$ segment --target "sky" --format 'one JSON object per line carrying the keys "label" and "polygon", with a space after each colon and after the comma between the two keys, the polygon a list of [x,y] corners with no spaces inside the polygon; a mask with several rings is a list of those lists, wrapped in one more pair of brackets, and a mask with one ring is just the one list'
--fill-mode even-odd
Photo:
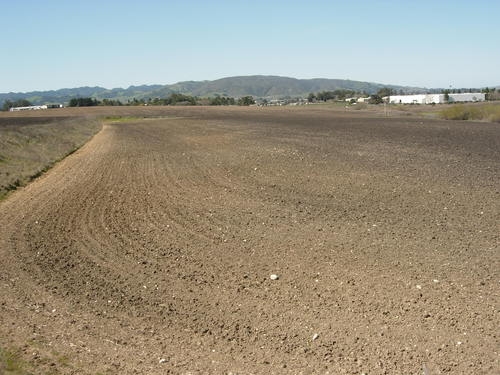
{"label": "sky", "polygon": [[0,0],[0,32],[2,36],[0,51],[0,92],[22,92],[91,86],[110,88],[147,84],[170,84],[182,81],[212,80],[231,76],[274,75],[298,78],[332,78],[431,88],[473,88],[500,85],[500,0],[473,0],[323,1],[200,0],[182,1],[76,0],[26,0],[20,1]]}

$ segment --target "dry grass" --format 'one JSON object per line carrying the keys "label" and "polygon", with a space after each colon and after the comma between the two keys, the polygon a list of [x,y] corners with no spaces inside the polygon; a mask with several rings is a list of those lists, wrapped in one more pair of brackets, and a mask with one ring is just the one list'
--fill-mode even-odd
{"label": "dry grass", "polygon": [[0,199],[4,198],[9,192],[25,185],[30,181],[40,176],[55,163],[76,150],[100,129],[100,123],[94,119],[58,117],[1,117],[0,122]]}
{"label": "dry grass", "polygon": [[453,105],[443,109],[440,113],[440,117],[445,119],[454,120],[472,120],[494,122],[500,122],[500,102],[494,103],[466,104]]}
{"label": "dry grass", "polygon": [[17,352],[9,350],[4,349],[0,347],[0,374],[11,375],[27,375],[31,374],[26,370],[26,363],[22,360]]}

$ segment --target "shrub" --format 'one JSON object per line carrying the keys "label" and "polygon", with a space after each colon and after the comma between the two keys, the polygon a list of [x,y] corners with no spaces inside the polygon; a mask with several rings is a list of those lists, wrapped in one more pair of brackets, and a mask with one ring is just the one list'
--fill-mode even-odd
{"label": "shrub", "polygon": [[21,186],[21,181],[18,179],[17,178],[14,182],[9,184],[6,188],[7,191],[11,191],[15,190],[19,187]]}
{"label": "shrub", "polygon": [[454,120],[476,120],[481,121],[500,122],[500,103],[495,103],[493,104],[488,103],[484,104],[460,104],[451,106],[445,109],[440,112],[440,117],[445,119]]}

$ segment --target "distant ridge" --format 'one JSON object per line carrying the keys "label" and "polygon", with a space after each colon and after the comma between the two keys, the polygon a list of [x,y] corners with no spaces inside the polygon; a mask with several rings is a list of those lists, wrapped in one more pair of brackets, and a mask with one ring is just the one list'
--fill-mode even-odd
{"label": "distant ridge", "polygon": [[125,89],[121,88],[107,89],[99,86],[93,87],[66,88],[58,90],[42,91],[36,91],[24,93],[0,93],[0,106],[7,100],[27,99],[34,104],[59,103],[66,104],[71,98],[82,97],[92,97],[100,100],[105,99],[119,100],[125,103],[129,100],[137,99],[162,98],[174,93],[178,93],[195,96],[205,97],[218,95],[222,96],[239,97],[250,95],[259,98],[306,97],[310,92],[329,91],[340,89],[352,90],[369,94],[376,93],[380,88],[387,87],[406,93],[422,93],[429,90],[422,88],[339,79],[327,79],[323,78],[309,79],[301,79],[277,76],[254,75],[252,76],[242,76],[228,77],[210,81],[188,81],[167,85],[151,85],[131,86]]}

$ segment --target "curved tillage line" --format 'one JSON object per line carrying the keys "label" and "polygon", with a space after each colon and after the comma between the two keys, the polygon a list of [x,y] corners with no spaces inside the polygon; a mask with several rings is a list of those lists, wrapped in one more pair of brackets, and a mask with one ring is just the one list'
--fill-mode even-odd
{"label": "curved tillage line", "polygon": [[[167,228],[171,231],[175,225],[178,236],[197,236],[202,241],[209,241],[211,237],[203,235],[204,230],[196,228],[200,222],[195,214],[185,210],[195,199],[202,206],[205,187],[205,174],[199,174],[193,159],[186,155],[186,165],[172,164],[172,158],[167,155],[172,152],[184,154],[188,149],[182,139],[175,135],[175,131],[178,126],[175,122],[171,121],[167,123],[154,123],[158,125],[156,131],[162,135],[166,142],[152,149],[154,157],[148,161],[143,174],[148,185],[146,188],[149,200],[157,202],[159,206],[151,205],[155,207],[164,207],[168,210],[148,210],[149,224],[160,230]],[[164,134],[173,134],[173,140]],[[198,176],[195,180],[190,176],[194,175]]]}
{"label": "curved tillage line", "polygon": [[[92,269],[102,261],[102,256],[96,256],[95,248],[99,244],[89,232],[86,218],[99,198],[98,191],[95,187],[99,180],[99,176],[90,169],[95,164],[94,159],[99,159],[104,151],[102,149],[103,145],[98,139],[93,144],[92,152],[88,154],[88,159],[67,160],[75,163],[71,167],[73,173],[69,173],[59,181],[46,181],[47,186],[52,186],[52,191],[43,198],[48,204],[57,205],[53,202],[63,202],[60,208],[68,215],[62,216],[52,209],[43,211],[43,207],[32,211],[34,217],[41,216],[37,226],[33,228],[26,228],[25,241],[25,252],[20,252],[28,259],[35,253],[42,263],[40,268],[44,273],[40,278],[48,283],[48,288],[57,289],[62,293],[64,288],[68,288],[74,292],[78,292],[82,282],[81,276],[72,276],[75,272],[90,275]],[[53,246],[44,246],[47,237],[53,239]],[[58,189],[58,185],[64,185],[64,189]]]}
{"label": "curved tillage line", "polygon": [[[417,373],[424,361],[432,360],[428,368],[469,374],[476,365],[482,373],[492,373],[497,349],[495,283],[497,272],[496,192],[490,188],[499,176],[491,161],[499,153],[485,143],[489,156],[456,159],[485,178],[475,182],[477,189],[464,196],[455,184],[471,181],[449,168],[431,179],[427,171],[436,171],[451,157],[436,158],[434,132],[393,122],[388,127],[374,118],[366,122],[340,117],[332,122],[327,111],[290,115],[282,111],[191,108],[191,117],[110,123],[90,143],[28,187],[15,193],[0,205],[0,346],[6,337],[36,340],[37,350],[60,351],[101,373],[220,373],[224,372],[287,373],[345,373]],[[399,165],[391,152],[413,145],[416,135],[426,155],[412,154],[416,165]],[[29,355],[36,350],[24,341],[17,344]],[[395,133],[396,147],[383,143]],[[414,166],[429,163],[424,174]],[[499,131],[487,126],[489,133],[492,139]],[[184,111],[177,108],[163,111],[178,114]],[[421,182],[410,178],[420,172]],[[387,169],[397,163],[397,173]],[[433,147],[424,148],[427,137]],[[277,281],[268,275],[279,274]]]}

